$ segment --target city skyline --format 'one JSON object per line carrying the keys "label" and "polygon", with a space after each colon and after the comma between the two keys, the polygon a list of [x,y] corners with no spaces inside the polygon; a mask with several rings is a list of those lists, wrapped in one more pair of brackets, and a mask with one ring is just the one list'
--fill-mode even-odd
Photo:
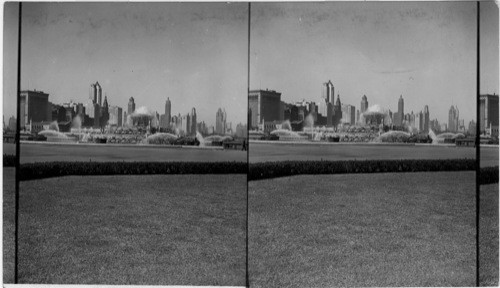
{"label": "city skyline", "polygon": [[[250,73],[250,89],[275,90],[282,93],[282,100],[286,102],[309,101],[317,102],[321,97],[322,83],[331,80],[335,88],[335,96],[340,95],[342,103],[354,105],[359,110],[362,95],[368,96],[370,106],[377,104],[392,111],[397,111],[397,100],[402,94],[405,99],[405,111],[419,112],[428,104],[432,120],[436,118],[443,123],[447,121],[449,107],[456,104],[463,112],[460,117],[468,121],[476,119],[475,109],[465,109],[476,105],[476,3],[424,3],[420,2],[406,3],[333,2],[329,3],[256,3],[252,6],[251,24]],[[481,50],[481,94],[498,94],[498,52],[495,45],[482,45]],[[493,3],[481,3],[481,43],[498,44],[498,11]]]}
{"label": "city skyline", "polygon": [[[227,112],[229,121],[236,123],[246,123],[246,103],[247,79],[247,55],[248,5],[237,3],[123,3],[23,3],[21,84],[22,90],[40,90],[50,94],[52,103],[59,104],[70,101],[88,103],[89,84],[98,81],[102,87],[102,97],[106,95],[110,106],[127,107],[128,99],[134,97],[137,107],[145,106],[150,110],[161,114],[167,97],[172,101],[172,111],[188,112],[195,106],[200,119],[215,127],[215,111],[220,107],[231,107]],[[15,107],[17,60],[17,3],[5,3],[5,26],[4,43],[11,43],[4,48],[4,115],[8,117],[14,115]]]}

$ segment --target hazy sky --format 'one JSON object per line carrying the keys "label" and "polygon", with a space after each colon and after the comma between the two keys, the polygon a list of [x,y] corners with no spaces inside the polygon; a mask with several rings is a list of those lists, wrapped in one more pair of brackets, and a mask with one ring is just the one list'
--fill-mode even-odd
{"label": "hazy sky", "polygon": [[[343,103],[354,105],[359,109],[362,95],[366,94],[370,105],[379,104],[396,112],[398,99],[402,94],[405,101],[405,113],[422,111],[425,105],[429,105],[431,119],[437,118],[441,123],[448,123],[448,110],[452,104],[458,106],[461,118],[465,119],[466,123],[475,118],[476,70],[476,2],[442,2],[438,3],[424,2],[339,2],[333,3],[252,3],[251,14],[251,64],[250,89],[270,89],[282,92],[282,100],[289,102],[305,100],[320,101],[322,83],[331,80]],[[481,93],[498,93],[498,11],[494,3],[482,3],[482,21],[484,28],[481,35],[485,59],[482,73],[488,72],[482,79]]]}
{"label": "hazy sky", "polygon": [[[72,101],[87,103],[90,84],[99,81],[110,105],[118,105],[126,110],[129,97],[134,97],[137,108],[144,106],[162,115],[167,97],[172,101],[172,114],[185,114],[196,108],[199,120],[214,125],[217,108],[221,107],[226,109],[228,121],[233,122],[233,129],[238,122],[246,122],[247,101],[248,5],[244,3],[26,3],[23,6],[22,43],[22,89],[38,89],[50,94],[49,101],[57,104]],[[15,114],[16,75],[17,3],[6,3],[5,10],[4,60],[5,65],[4,86],[4,111],[6,118]]]}

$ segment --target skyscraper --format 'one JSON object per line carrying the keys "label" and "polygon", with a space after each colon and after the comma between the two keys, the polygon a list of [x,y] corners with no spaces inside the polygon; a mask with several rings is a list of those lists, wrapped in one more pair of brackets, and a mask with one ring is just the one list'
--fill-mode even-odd
{"label": "skyscraper", "polygon": [[101,117],[100,122],[100,126],[103,127],[108,124],[109,118],[109,106],[107,101],[107,97],[105,96],[104,102],[101,108],[100,117]]}
{"label": "skyscraper", "polygon": [[404,100],[402,97],[402,95],[400,95],[400,97],[398,101],[398,116],[395,124],[398,126],[402,126],[403,125],[404,113]]}
{"label": "skyscraper", "polygon": [[98,102],[99,106],[103,107],[102,100],[102,89],[98,81],[95,86],[96,86]]}
{"label": "skyscraper", "polygon": [[344,124],[353,125],[355,124],[355,107],[351,105],[347,104],[348,105],[342,105],[342,121]]}
{"label": "skyscraper", "polygon": [[219,108],[216,114],[216,126],[215,133],[222,135],[226,133],[226,113],[224,109]]}
{"label": "skyscraper", "polygon": [[171,102],[168,97],[165,104],[165,114],[164,121],[167,121],[161,126],[168,127],[170,126],[171,116]]}
{"label": "skyscraper", "polygon": [[452,132],[456,132],[458,129],[458,124],[459,112],[458,107],[452,105],[450,108],[449,112],[448,125],[448,131]]}
{"label": "skyscraper", "polygon": [[364,113],[368,108],[368,103],[366,95],[363,95],[361,102],[361,109],[360,113]]}
{"label": "skyscraper", "polygon": [[430,121],[429,110],[428,105],[425,105],[423,115],[423,131],[427,133],[429,132],[429,127],[430,127],[429,123]]}
{"label": "skyscraper", "polygon": [[326,103],[332,103],[333,105],[334,99],[334,87],[331,81],[329,80],[328,82],[324,83],[323,84],[323,93],[322,97]]}
{"label": "skyscraper", "polygon": [[190,117],[191,122],[190,125],[191,126],[189,134],[194,135],[196,134],[197,128],[197,119],[196,110],[193,106]]}
{"label": "skyscraper", "polygon": [[132,98],[131,96],[128,103],[128,107],[127,114],[130,115],[135,111],[135,106],[136,108],[135,104],[133,96]]}
{"label": "skyscraper", "polygon": [[108,120],[109,125],[115,125],[119,127],[123,125],[122,114],[123,116],[122,108],[117,106],[110,106],[109,109],[109,122]]}
{"label": "skyscraper", "polygon": [[93,83],[90,85],[89,98],[94,104],[99,104],[99,106],[102,106],[102,89],[98,81],[97,80],[95,84]]}
{"label": "skyscraper", "polygon": [[97,89],[95,84],[93,82],[92,84],[90,84],[89,95],[89,99],[93,104],[97,103]]}
{"label": "skyscraper", "polygon": [[342,107],[339,94],[338,93],[336,102],[333,108],[332,119],[332,125],[336,128],[338,124],[340,124],[342,117]]}
{"label": "skyscraper", "polygon": [[423,121],[422,120],[422,113],[421,111],[415,114],[415,127],[417,131],[417,132],[421,132],[422,131],[422,127],[421,125]]}

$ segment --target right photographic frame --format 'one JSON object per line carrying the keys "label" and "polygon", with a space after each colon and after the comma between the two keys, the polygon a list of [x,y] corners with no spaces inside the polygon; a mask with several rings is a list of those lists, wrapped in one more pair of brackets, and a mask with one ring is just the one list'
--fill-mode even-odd
{"label": "right photographic frame", "polygon": [[497,286],[498,279],[498,6],[494,3],[460,2],[399,2],[251,3],[248,108],[249,146],[248,203],[248,270],[250,287],[411,286]]}

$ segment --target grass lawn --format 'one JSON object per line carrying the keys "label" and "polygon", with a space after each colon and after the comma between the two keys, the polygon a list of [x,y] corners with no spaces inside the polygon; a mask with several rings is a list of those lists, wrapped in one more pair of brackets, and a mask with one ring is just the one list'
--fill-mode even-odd
{"label": "grass lawn", "polygon": [[3,283],[14,283],[14,262],[15,252],[14,243],[15,233],[14,229],[15,221],[15,167],[3,167]]}
{"label": "grass lawn", "polygon": [[251,287],[321,287],[344,286],[474,286],[476,282],[475,195],[475,172],[440,172],[436,173],[401,173],[341,175],[306,175],[249,182],[249,250],[249,271]]}
{"label": "grass lawn", "polygon": [[496,184],[484,185],[480,186],[480,236],[479,240],[480,258],[479,257],[480,263],[479,269],[480,275],[480,286],[493,286],[497,287],[499,282],[499,200],[499,187],[497,182]]}
{"label": "grass lawn", "polygon": [[[93,146],[81,145],[35,144],[21,144],[20,151],[20,159],[21,163],[53,161],[98,161],[105,162],[122,161],[169,162],[179,161],[184,162],[208,162],[235,161],[239,162],[248,160],[246,151],[227,149],[223,150],[178,148],[164,147],[153,147],[145,145],[117,146],[110,144],[106,144]],[[15,145],[3,143],[4,153],[15,155]]]}
{"label": "grass lawn", "polygon": [[245,285],[246,175],[152,175],[146,176],[76,176],[21,182],[20,191],[20,238],[19,283],[109,284],[190,285]]}
{"label": "grass lawn", "polygon": [[[278,142],[270,144],[258,143],[253,142],[249,144],[249,161],[252,163],[272,161],[278,161],[295,160],[299,161],[314,160],[373,160],[425,159],[475,159],[475,149],[471,147],[445,147],[437,145],[421,146],[391,145],[357,144],[334,144],[320,145],[308,144],[304,145],[300,144],[281,144]],[[498,156],[498,149],[489,149],[485,151],[481,150],[485,157],[488,155],[493,155],[495,150]]]}

